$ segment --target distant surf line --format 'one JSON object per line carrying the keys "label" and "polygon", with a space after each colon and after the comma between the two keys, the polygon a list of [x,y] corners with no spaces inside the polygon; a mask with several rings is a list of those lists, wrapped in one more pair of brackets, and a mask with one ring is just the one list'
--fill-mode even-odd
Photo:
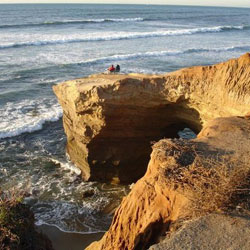
{"label": "distant surf line", "polygon": [[144,21],[144,19],[140,17],[135,17],[137,18],[109,18],[91,19],[73,20],[53,21],[46,21],[38,23],[11,24],[1,25],[0,24],[0,29],[18,28],[23,27],[31,27],[50,26],[58,25],[77,24],[81,24],[98,23],[117,22],[137,22]]}
{"label": "distant surf line", "polygon": [[105,41],[118,40],[128,40],[133,39],[148,38],[163,37],[172,36],[191,35],[201,33],[210,33],[223,32],[235,30],[241,30],[248,29],[250,26],[216,26],[214,27],[205,27],[189,29],[170,30],[150,32],[119,32],[108,34],[98,34],[94,33],[94,34],[88,33],[90,34],[85,34],[81,37],[71,38],[72,36],[68,38],[63,37],[60,39],[47,40],[47,39],[35,41],[30,41],[18,43],[13,43],[0,45],[0,49],[4,49],[17,48],[31,46],[40,46],[51,45],[62,44],[73,43]]}
{"label": "distant surf line", "polygon": [[[234,51],[239,50],[243,52],[246,51],[250,50],[250,45],[246,45],[242,46],[235,46],[219,48],[192,48],[185,50],[176,50],[156,51],[152,51],[142,52],[127,54],[118,54],[105,57],[96,58],[92,59],[88,59],[83,61],[68,63],[46,67],[29,69],[27,70],[22,70],[15,73],[18,74],[22,74],[25,72],[34,72],[43,70],[60,67],[63,66],[72,66],[76,65],[83,66],[88,66],[97,64],[106,63],[117,61],[117,62],[122,61],[130,60],[132,59],[149,58],[154,57],[175,56],[189,54],[193,53],[212,52]],[[12,78],[8,79],[12,81]]]}
{"label": "distant surf line", "polygon": [[[144,18],[140,17],[128,18],[99,18],[93,19],[65,20],[59,21],[61,20],[47,21],[35,23],[12,24],[6,24],[0,25],[0,29],[24,28],[34,27],[51,26],[65,25],[80,24],[95,24],[106,23],[114,23],[119,22],[117,23],[126,22],[133,22],[154,21],[167,21],[183,19],[191,19],[196,18],[198,17],[181,17],[161,18]],[[202,17],[217,17],[217,15],[210,15],[208,16],[199,16]],[[229,15],[225,15],[223,16],[227,16]],[[237,16],[239,15],[234,15]]]}
{"label": "distant surf line", "polygon": [[199,49],[192,48],[185,50],[174,50],[160,51],[142,52],[130,54],[113,55],[111,56],[93,59],[87,60],[82,62],[76,63],[81,65],[88,64],[86,65],[93,64],[103,62],[122,61],[123,60],[135,59],[151,57],[168,56],[172,56],[186,54],[194,53],[211,52],[221,52],[225,51],[244,50],[248,50],[250,49],[250,45],[246,45],[244,46],[234,46],[222,48],[197,48]]}

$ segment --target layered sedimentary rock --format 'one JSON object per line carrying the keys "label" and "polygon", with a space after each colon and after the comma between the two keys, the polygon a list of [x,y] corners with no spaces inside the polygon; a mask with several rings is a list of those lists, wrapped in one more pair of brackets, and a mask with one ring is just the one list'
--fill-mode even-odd
{"label": "layered sedimentary rock", "polygon": [[[250,167],[250,117],[230,117],[228,118],[218,118],[209,122],[196,139],[191,140],[173,139],[165,139],[158,142],[153,146],[153,150],[146,174],[134,185],[130,193],[122,202],[120,206],[116,211],[110,228],[101,241],[92,243],[87,249],[91,250],[136,249],[141,250],[146,249],[159,240],[159,237],[166,234],[173,223],[179,220],[208,213],[221,210],[225,207],[237,207],[241,201],[237,196],[237,190],[245,190],[244,184],[249,191]],[[182,242],[174,243],[184,237],[187,243],[190,238],[187,231],[182,231],[181,235],[171,241],[165,240],[163,246],[169,247],[163,248],[161,244],[155,249],[196,249],[191,247],[191,243],[183,248],[177,246],[183,246]],[[202,243],[205,247],[214,241],[208,237],[213,233],[207,234],[213,229],[200,228],[199,234],[200,240],[207,236],[207,241]],[[239,237],[246,237],[246,231],[240,226]],[[224,235],[216,235],[222,245]],[[231,220],[223,222],[227,230]],[[211,221],[202,220],[209,227]],[[237,247],[231,249],[243,249],[236,243]],[[242,222],[244,226],[250,223]],[[233,232],[227,231],[228,236]],[[218,220],[224,221],[220,216]],[[239,240],[238,243],[245,243]]]}
{"label": "layered sedimentary rock", "polygon": [[188,127],[198,132],[210,120],[217,117],[244,115],[249,112],[250,100],[250,55],[246,54],[238,59],[234,59],[227,62],[211,66],[189,68],[163,75],[140,75],[136,74],[124,75],[96,75],[59,84],[53,88],[63,109],[63,123],[67,138],[67,151],[71,159],[82,171],[82,175],[85,180],[115,180],[125,182],[132,182],[141,177],[145,173],[151,150],[151,141],[156,141],[165,137],[175,138],[178,130]]}

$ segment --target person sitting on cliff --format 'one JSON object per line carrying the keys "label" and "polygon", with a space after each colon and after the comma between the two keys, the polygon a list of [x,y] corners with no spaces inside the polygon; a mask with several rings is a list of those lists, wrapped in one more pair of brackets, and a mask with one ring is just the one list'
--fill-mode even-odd
{"label": "person sitting on cliff", "polygon": [[120,72],[120,65],[117,64],[115,71],[116,72]]}
{"label": "person sitting on cliff", "polygon": [[108,69],[109,73],[114,73],[116,69],[115,69],[114,65],[111,65]]}

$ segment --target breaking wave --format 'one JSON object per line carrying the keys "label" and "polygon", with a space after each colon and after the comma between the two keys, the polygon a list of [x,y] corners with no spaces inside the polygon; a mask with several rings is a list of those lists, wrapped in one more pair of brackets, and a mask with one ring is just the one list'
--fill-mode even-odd
{"label": "breaking wave", "polygon": [[135,22],[144,21],[144,19],[139,17],[135,18],[114,18],[96,19],[90,19],[76,20],[72,20],[54,21],[48,21],[40,23],[36,23],[18,24],[14,24],[0,25],[0,29],[16,28],[29,27],[51,26],[55,25],[80,24],[96,23],[115,22]]}
{"label": "breaking wave", "polygon": [[70,36],[57,37],[50,39],[43,39],[39,40],[22,42],[14,43],[0,44],[0,49],[16,48],[28,46],[39,46],[60,44],[71,43],[75,43],[97,41],[123,40],[126,39],[135,39],[144,38],[172,36],[191,35],[199,33],[206,33],[223,32],[235,30],[240,30],[247,29],[249,26],[217,26],[213,27],[208,27],[187,29],[155,31],[156,32],[123,32],[99,33],[77,34],[71,35]]}
{"label": "breaking wave", "polygon": [[56,121],[60,119],[62,115],[62,111],[60,105],[54,100],[43,98],[39,100],[24,100],[18,103],[14,102],[9,102],[4,106],[0,108],[0,139],[10,137],[16,136],[26,132],[30,133],[42,129],[44,122],[51,122]]}
{"label": "breaking wave", "polygon": [[144,58],[152,57],[169,56],[173,56],[177,55],[194,53],[211,52],[236,51],[234,50],[250,50],[250,44],[249,46],[245,45],[246,46],[235,46],[219,48],[201,48],[197,49],[177,50],[157,51],[147,52],[135,53],[131,54],[115,55],[93,59],[87,60],[80,62],[76,63],[81,65],[88,64],[93,64],[107,62],[119,61],[126,60]]}

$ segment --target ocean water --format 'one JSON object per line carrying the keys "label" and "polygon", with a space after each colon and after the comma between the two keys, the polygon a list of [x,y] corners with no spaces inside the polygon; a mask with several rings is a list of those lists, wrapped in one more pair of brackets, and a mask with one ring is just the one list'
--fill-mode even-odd
{"label": "ocean water", "polygon": [[[238,8],[189,7],[181,6],[119,5],[37,4],[24,5],[0,5],[0,184],[2,189],[25,189],[30,195],[25,201],[32,205],[37,224],[48,224],[55,225],[65,231],[72,231],[86,233],[106,230],[110,222],[110,216],[105,212],[119,202],[120,197],[128,192],[127,186],[115,186],[104,184],[82,182],[79,176],[79,170],[68,161],[64,151],[66,140],[62,125],[62,111],[52,91],[52,86],[62,81],[105,71],[112,64],[120,64],[122,73],[138,72],[143,73],[163,73],[194,65],[208,65],[223,61],[233,57],[237,57],[250,50],[250,9]],[[92,196],[86,197],[86,192],[90,192]]]}

